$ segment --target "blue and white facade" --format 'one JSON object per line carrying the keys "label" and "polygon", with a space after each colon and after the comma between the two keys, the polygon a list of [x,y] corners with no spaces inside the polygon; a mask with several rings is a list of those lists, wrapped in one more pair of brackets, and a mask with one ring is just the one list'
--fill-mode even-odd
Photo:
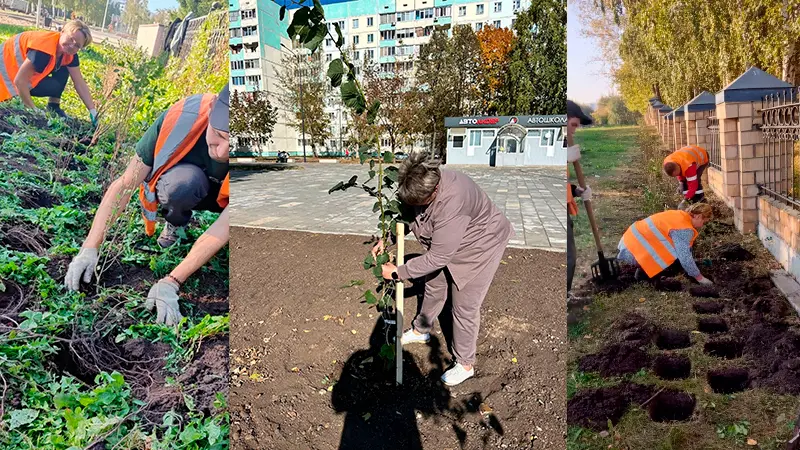
{"label": "blue and white facade", "polygon": [[445,126],[447,130],[447,164],[462,165],[506,166],[563,166],[567,164],[564,143],[565,130],[567,117],[563,115],[547,115],[543,116],[451,117],[445,118]]}

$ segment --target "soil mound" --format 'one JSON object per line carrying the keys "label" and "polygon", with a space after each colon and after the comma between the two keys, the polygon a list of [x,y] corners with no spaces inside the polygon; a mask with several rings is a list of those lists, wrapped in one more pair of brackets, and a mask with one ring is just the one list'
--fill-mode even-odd
{"label": "soil mound", "polygon": [[689,290],[690,294],[695,297],[712,298],[717,298],[720,296],[718,291],[716,287],[703,285],[699,285],[697,286],[692,286]]}
{"label": "soil mound", "polygon": [[729,394],[745,390],[749,385],[750,376],[747,369],[739,368],[727,368],[709,371],[707,375],[707,380],[712,390],[717,393]]}
{"label": "soil mound", "polygon": [[683,288],[682,283],[678,280],[674,278],[668,277],[663,277],[655,280],[653,283],[654,289],[661,291],[674,292],[681,291]]}
{"label": "soil mound", "polygon": [[41,188],[36,187],[32,187],[18,193],[19,197],[22,202],[22,206],[27,209],[50,208],[55,205],[60,204],[60,200],[49,192]]}
{"label": "soil mound", "polygon": [[196,409],[208,415],[214,410],[213,403],[215,402],[217,393],[223,394],[227,398],[229,386],[228,379],[228,359],[229,349],[228,336],[204,341],[198,351],[198,356],[186,367],[184,372],[176,380],[182,385],[184,390],[194,398]]}
{"label": "soil mound", "polygon": [[728,323],[721,317],[715,316],[713,317],[704,317],[698,319],[698,330],[705,333],[713,333],[728,332]]}
{"label": "soil mound", "polygon": [[739,340],[727,338],[723,338],[721,339],[711,340],[705,343],[704,348],[704,352],[709,355],[726,359],[734,359],[742,356],[744,349],[743,343]]}
{"label": "soil mound", "polygon": [[654,370],[657,376],[663,379],[668,380],[684,379],[689,377],[691,370],[691,362],[688,357],[681,355],[659,355],[654,362]]}
{"label": "soil mound", "polygon": [[721,312],[724,308],[724,304],[719,302],[695,302],[693,306],[694,311],[699,314],[717,314]]}
{"label": "soil mound", "polygon": [[687,420],[692,416],[696,402],[694,396],[684,392],[672,390],[664,390],[653,399],[648,405],[648,412],[651,419],[656,422],[679,421],[683,421]]}
{"label": "soil mound", "polygon": [[735,243],[730,243],[720,246],[717,250],[717,254],[722,258],[726,260],[733,261],[748,261],[754,259],[754,255],[740,245]]}
{"label": "soil mound", "polygon": [[659,333],[656,339],[656,346],[662,350],[670,350],[686,348],[691,346],[691,340],[690,333],[684,330],[666,329],[662,329]]}
{"label": "soil mound", "polygon": [[581,358],[578,365],[580,370],[586,372],[598,372],[603,376],[614,376],[635,373],[645,367],[649,366],[650,359],[647,352],[638,347],[627,344],[614,344],[606,347],[597,353],[585,356]]}
{"label": "soil mound", "polygon": [[748,329],[744,337],[744,353],[757,361],[752,376],[754,386],[767,388],[779,394],[800,395],[800,362],[796,361],[800,352],[800,332],[783,324],[757,323]]}
{"label": "soil mound", "polygon": [[757,295],[770,292],[774,286],[770,278],[765,277],[754,279],[746,282],[743,287],[745,293],[750,294]]}
{"label": "soil mound", "polygon": [[630,383],[623,383],[615,386],[584,390],[577,393],[573,398],[568,401],[567,410],[567,423],[598,431],[606,430],[609,422],[616,425],[628,409],[631,403],[641,404],[653,395],[652,387]]}
{"label": "soil mound", "polygon": [[628,313],[612,324],[612,329],[617,332],[619,342],[629,344],[635,346],[646,346],[651,342],[655,333],[655,326],[641,315],[634,313]]}

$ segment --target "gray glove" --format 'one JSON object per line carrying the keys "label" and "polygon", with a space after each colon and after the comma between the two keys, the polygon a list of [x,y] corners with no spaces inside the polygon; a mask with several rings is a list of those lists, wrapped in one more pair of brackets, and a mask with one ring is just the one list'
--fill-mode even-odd
{"label": "gray glove", "polygon": [[82,276],[85,283],[89,283],[99,260],[98,249],[94,248],[81,248],[79,254],[73,259],[69,265],[65,280],[65,286],[71,291],[76,291],[80,289],[80,281]]}
{"label": "gray glove", "polygon": [[698,283],[699,283],[702,285],[713,285],[713,282],[710,280],[701,275],[697,279]]}
{"label": "gray glove", "polygon": [[177,284],[167,279],[162,279],[152,286],[148,294],[145,306],[148,311],[152,311],[154,305],[157,310],[157,314],[156,323],[163,323],[169,326],[177,325],[183,317],[180,312],[178,303],[179,295],[178,296],[179,287]]}

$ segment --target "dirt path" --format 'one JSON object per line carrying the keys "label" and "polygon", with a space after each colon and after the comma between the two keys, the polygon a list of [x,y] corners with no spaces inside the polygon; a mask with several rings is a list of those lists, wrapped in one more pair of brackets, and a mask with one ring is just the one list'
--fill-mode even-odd
{"label": "dirt path", "polygon": [[[231,228],[231,439],[233,449],[327,449],[344,448],[397,449],[564,448],[566,330],[564,324],[564,254],[509,248],[484,305],[478,349],[477,376],[457,387],[447,389],[437,380],[448,364],[443,335],[437,333],[429,345],[408,346],[405,352],[405,386],[394,388],[391,380],[375,376],[380,361],[370,349],[383,342],[383,326],[376,325],[377,313],[358,300],[365,287],[345,287],[352,280],[368,280],[360,264],[368,248],[361,237]],[[412,317],[417,301],[411,296],[406,302],[406,317]],[[407,253],[419,252],[420,248],[409,240]]]}

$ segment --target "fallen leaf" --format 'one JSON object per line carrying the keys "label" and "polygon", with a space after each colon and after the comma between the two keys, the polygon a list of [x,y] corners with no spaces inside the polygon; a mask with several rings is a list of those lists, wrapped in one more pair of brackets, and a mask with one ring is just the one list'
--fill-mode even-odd
{"label": "fallen leaf", "polygon": [[505,265],[509,264],[505,261],[501,260],[500,264]]}
{"label": "fallen leaf", "polygon": [[639,298],[639,302],[645,302],[646,300],[646,298],[642,297],[644,298]]}
{"label": "fallen leaf", "polygon": [[755,439],[749,438],[747,440],[747,444],[751,446],[755,446],[759,444],[758,443]]}
{"label": "fallen leaf", "polygon": [[512,357],[511,362],[515,364],[519,361],[517,359],[516,357]]}
{"label": "fallen leaf", "polygon": [[326,321],[332,318],[332,316],[330,315],[325,315],[324,317],[323,315],[323,320]]}
{"label": "fallen leaf", "polygon": [[355,335],[356,333],[357,335],[357,330],[353,330],[355,329],[351,330],[351,333]]}
{"label": "fallen leaf", "polygon": [[329,385],[331,386],[328,386],[327,390],[328,392],[332,392],[333,390],[333,385]]}
{"label": "fallen leaf", "polygon": [[371,417],[371,413],[368,412],[364,414],[363,413],[362,417],[364,421],[368,421],[370,418]]}
{"label": "fallen leaf", "polygon": [[254,380],[258,381],[262,379],[262,375],[256,372],[254,372],[248,377],[252,380]]}
{"label": "fallen leaf", "polygon": [[360,317],[363,315],[361,313],[357,313],[356,317]]}
{"label": "fallen leaf", "polygon": [[479,410],[482,415],[487,415],[492,413],[493,409],[489,406],[482,402],[479,406]]}
{"label": "fallen leaf", "polygon": [[296,373],[300,371],[301,370],[297,367],[293,367],[292,369],[291,367],[291,371]]}
{"label": "fallen leaf", "polygon": [[308,333],[312,330],[305,330],[306,329],[302,330],[305,332],[303,333]]}

